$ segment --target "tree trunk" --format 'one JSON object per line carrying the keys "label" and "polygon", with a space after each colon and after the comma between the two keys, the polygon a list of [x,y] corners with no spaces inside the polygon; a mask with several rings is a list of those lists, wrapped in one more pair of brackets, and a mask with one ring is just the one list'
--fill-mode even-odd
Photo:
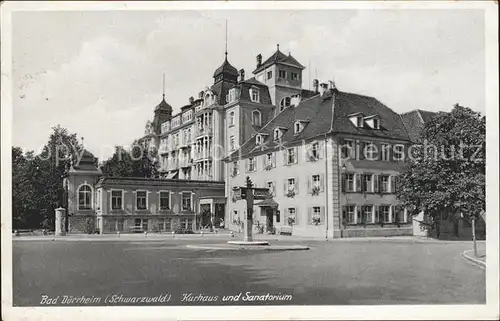
{"label": "tree trunk", "polygon": [[474,253],[475,257],[478,257],[477,246],[475,231],[475,217],[473,217],[472,220],[472,235],[473,241]]}

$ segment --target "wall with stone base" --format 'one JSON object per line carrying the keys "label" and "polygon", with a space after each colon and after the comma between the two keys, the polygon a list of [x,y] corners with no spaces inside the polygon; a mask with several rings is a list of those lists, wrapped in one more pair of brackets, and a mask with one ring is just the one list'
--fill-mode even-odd
{"label": "wall with stone base", "polygon": [[90,221],[88,225],[94,229],[95,229],[96,219],[96,217],[92,215],[74,215],[69,217],[69,233],[77,234],[82,233],[87,233],[89,232],[87,226],[87,219],[91,220]]}
{"label": "wall with stone base", "polygon": [[341,234],[343,238],[358,237],[378,237],[401,236],[413,236],[413,228],[410,226],[406,227],[394,228],[365,228],[347,229],[341,230]]}

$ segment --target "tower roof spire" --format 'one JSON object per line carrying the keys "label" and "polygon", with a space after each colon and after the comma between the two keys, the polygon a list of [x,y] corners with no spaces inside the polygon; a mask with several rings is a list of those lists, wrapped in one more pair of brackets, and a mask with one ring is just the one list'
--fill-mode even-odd
{"label": "tower roof spire", "polygon": [[163,73],[163,82],[162,95],[164,101],[165,98],[165,73]]}
{"label": "tower roof spire", "polygon": [[227,19],[226,17],[225,24],[225,57],[227,61],[228,49],[227,51],[228,45],[228,26]]}

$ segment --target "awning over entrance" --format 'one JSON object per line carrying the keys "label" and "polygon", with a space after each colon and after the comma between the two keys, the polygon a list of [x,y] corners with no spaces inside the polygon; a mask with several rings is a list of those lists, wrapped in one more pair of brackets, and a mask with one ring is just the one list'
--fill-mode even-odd
{"label": "awning over entrance", "polygon": [[167,179],[173,179],[178,177],[178,171],[176,171],[167,175]]}
{"label": "awning over entrance", "polygon": [[266,207],[278,207],[278,203],[275,202],[273,198],[268,198],[258,203],[254,204],[255,206]]}

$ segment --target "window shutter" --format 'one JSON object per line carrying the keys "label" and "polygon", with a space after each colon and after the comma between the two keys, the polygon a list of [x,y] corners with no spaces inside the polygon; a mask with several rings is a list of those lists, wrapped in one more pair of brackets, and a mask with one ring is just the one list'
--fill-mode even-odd
{"label": "window shutter", "polygon": [[304,155],[304,157],[306,162],[310,162],[310,158],[312,154],[312,144],[308,144],[306,145],[305,146],[305,150],[306,148]]}
{"label": "window shutter", "polygon": [[356,208],[357,222],[358,224],[363,222],[363,217],[361,215],[361,206],[357,206]]}
{"label": "window shutter", "polygon": [[298,162],[299,156],[298,150],[298,147],[294,147],[295,160],[295,164],[299,163]]}
{"label": "window shutter", "polygon": [[272,157],[273,167],[276,167],[276,153],[272,153]]}
{"label": "window shutter", "polygon": [[358,141],[357,144],[357,157],[358,155],[357,159],[362,160],[364,159],[364,143]]}
{"label": "window shutter", "polygon": [[273,181],[272,184],[273,184],[272,189],[272,195],[275,196],[276,196],[276,181]]}
{"label": "window shutter", "polygon": [[398,187],[398,182],[397,180],[398,176],[394,176],[394,191],[395,193],[398,191],[399,185]]}
{"label": "window shutter", "polygon": [[379,175],[375,174],[373,176],[374,189],[373,192],[378,193],[379,191]]}
{"label": "window shutter", "polygon": [[397,192],[396,191],[396,185],[395,176],[391,175],[390,178],[390,183],[391,187],[390,191],[393,193]]}
{"label": "window shutter", "polygon": [[342,173],[341,182],[341,191],[344,192],[346,191],[346,185],[347,183],[346,178],[346,174],[344,173]]}
{"label": "window shutter", "polygon": [[343,205],[342,208],[342,220],[344,224],[347,223],[348,223],[347,213],[347,209],[346,205]]}
{"label": "window shutter", "polygon": [[297,194],[298,196],[299,192],[299,179],[297,176],[295,179],[295,194]]}
{"label": "window shutter", "polygon": [[308,207],[308,224],[312,224],[312,217],[313,209],[312,207]]}
{"label": "window shutter", "polygon": [[375,209],[375,220],[377,220],[373,223],[378,223],[382,221],[382,220],[379,215],[379,207],[378,205],[374,205]]}
{"label": "window shutter", "polygon": [[288,165],[287,158],[287,149],[284,149],[282,153],[283,153],[283,159],[284,163],[282,164],[287,165]]}
{"label": "window shutter", "polygon": [[325,186],[324,178],[324,174],[320,174],[320,191],[323,192],[324,190],[324,184]]}
{"label": "window shutter", "polygon": [[325,222],[325,208],[326,207],[322,206],[320,208],[320,224],[324,224]]}
{"label": "window shutter", "polygon": [[284,186],[283,184],[284,188],[284,195],[286,196],[288,188],[288,182],[286,178],[284,181]]}
{"label": "window shutter", "polygon": [[311,180],[311,176],[309,176],[307,182],[307,193],[311,194],[312,193]]}
{"label": "window shutter", "polygon": [[318,146],[318,150],[319,148],[318,152],[319,158],[323,158],[325,157],[324,152],[325,142],[323,141],[319,141]]}
{"label": "window shutter", "polygon": [[295,225],[299,224],[299,208],[295,207]]}
{"label": "window shutter", "polygon": [[361,192],[362,190],[362,175],[359,173],[357,173],[355,174],[356,178],[356,190],[357,192]]}

